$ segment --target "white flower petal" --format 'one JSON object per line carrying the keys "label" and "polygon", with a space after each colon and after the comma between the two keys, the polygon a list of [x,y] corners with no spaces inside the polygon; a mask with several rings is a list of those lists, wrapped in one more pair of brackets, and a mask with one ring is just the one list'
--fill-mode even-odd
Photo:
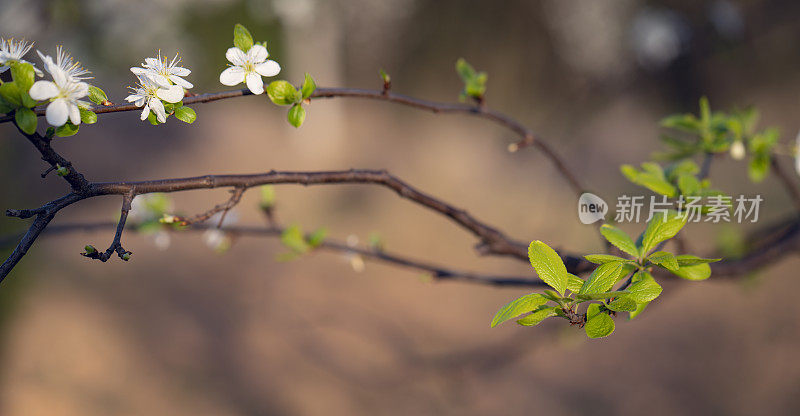
{"label": "white flower petal", "polygon": [[58,95],[58,89],[55,83],[48,81],[38,81],[34,83],[29,92],[29,95],[35,100],[44,100],[49,99]]}
{"label": "white flower petal", "polygon": [[68,103],[69,113],[69,118],[72,123],[72,124],[77,125],[76,126],[80,124],[81,120],[79,107],[75,104],[71,103]]}
{"label": "white flower petal", "polygon": [[143,98],[141,95],[137,94],[132,94],[128,96],[124,99],[124,100],[128,102],[135,102]]}
{"label": "white flower petal", "polygon": [[140,118],[143,122],[148,117],[150,112],[149,105],[144,105],[143,111],[141,113]]}
{"label": "white flower petal", "polygon": [[149,72],[148,70],[143,68],[137,67],[131,67],[130,70],[133,73],[137,75],[141,75],[146,73]]}
{"label": "white flower petal", "polygon": [[149,100],[149,105],[151,109],[156,115],[157,119],[162,123],[166,123],[166,113],[163,104],[158,98],[153,98]]}
{"label": "white flower petal", "polygon": [[246,74],[246,81],[248,88],[253,94],[258,95],[262,94],[264,92],[263,81],[260,75],[254,72]]}
{"label": "white flower petal", "polygon": [[178,85],[171,85],[170,87],[158,89],[156,93],[157,97],[169,103],[176,103],[180,101],[184,98],[184,91],[182,87]]}
{"label": "white flower petal", "polygon": [[172,82],[186,89],[189,89],[193,87],[193,84],[176,75],[172,75],[168,77]]}
{"label": "white flower petal", "polygon": [[84,82],[78,82],[76,86],[70,95],[71,95],[71,98],[76,99],[82,98],[87,96],[89,91],[89,84],[88,84]]}
{"label": "white flower petal", "polygon": [[220,75],[219,79],[222,84],[228,86],[233,86],[242,83],[245,79],[245,70],[241,67],[237,66],[233,66],[224,70]]}
{"label": "white flower petal", "polygon": [[181,67],[172,67],[170,71],[172,75],[183,76],[187,76],[191,74],[191,70]]}
{"label": "white flower petal", "polygon": [[69,116],[69,111],[67,101],[62,98],[58,98],[53,101],[47,106],[46,113],[46,119],[49,124],[56,127],[64,125],[67,121]]}
{"label": "white flower petal", "polygon": [[252,63],[256,64],[264,62],[268,58],[269,54],[266,48],[260,45],[255,44],[251,48],[247,53],[247,56]]}
{"label": "white flower petal", "polygon": [[164,88],[168,88],[172,85],[167,77],[160,74],[151,74],[151,78],[154,83],[160,87]]}
{"label": "white flower petal", "polygon": [[161,61],[155,58],[147,57],[149,58],[145,58],[145,65],[152,67],[159,67],[161,62]]}
{"label": "white flower petal", "polygon": [[235,47],[231,47],[226,52],[226,57],[233,65],[240,66],[245,65],[247,57],[245,53],[240,49]]}
{"label": "white flower petal", "polygon": [[267,77],[271,77],[276,75],[280,72],[281,68],[277,62],[273,60],[268,60],[262,63],[255,66],[255,71],[261,75]]}

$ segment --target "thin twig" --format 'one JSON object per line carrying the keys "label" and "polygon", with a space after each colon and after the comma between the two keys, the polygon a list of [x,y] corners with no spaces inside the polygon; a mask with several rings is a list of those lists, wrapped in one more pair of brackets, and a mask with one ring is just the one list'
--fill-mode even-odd
{"label": "thin twig", "polygon": [[228,212],[239,203],[247,187],[235,187],[231,192],[231,197],[225,202],[217,205],[205,212],[191,217],[182,217],[178,216],[174,218],[175,222],[181,225],[189,225],[199,223],[206,221],[214,215],[221,212],[217,227],[221,227],[225,217]]}
{"label": "thin twig", "polygon": [[131,206],[132,201],[135,195],[133,189],[128,193],[123,195],[120,218],[117,224],[116,229],[115,236],[111,244],[105,252],[100,252],[95,249],[93,249],[82,254],[85,257],[99,260],[105,263],[116,252],[119,257],[124,260],[127,261],[132,253],[124,249],[121,242],[122,235],[125,227],[126,222]]}

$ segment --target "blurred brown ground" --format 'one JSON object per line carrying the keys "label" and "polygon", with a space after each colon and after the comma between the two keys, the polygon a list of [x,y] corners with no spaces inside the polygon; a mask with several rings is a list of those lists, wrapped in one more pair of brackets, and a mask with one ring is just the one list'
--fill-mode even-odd
{"label": "blurred brown ground", "polygon": [[[103,247],[113,235],[100,233],[42,238],[0,289],[0,415],[216,414],[566,414],[798,414],[800,376],[796,257],[746,280],[666,283],[665,294],[636,321],[618,320],[616,333],[608,339],[588,342],[580,330],[553,321],[531,330],[507,325],[490,330],[487,323],[498,307],[526,291],[451,283],[433,284],[413,273],[370,262],[363,273],[354,272],[344,257],[321,252],[287,264],[273,259],[285,250],[274,240],[242,239],[225,255],[212,254],[196,234],[177,235],[166,252],[156,249],[150,237],[125,234],[125,246],[135,253],[131,262],[92,263],[76,255],[87,242]],[[715,108],[755,105],[762,111],[764,125],[778,125],[788,141],[798,129],[800,5],[787,1],[707,2],[674,1],[433,1],[245,1],[97,2],[0,0],[2,36],[26,36],[48,51],[60,42],[83,60],[117,103],[132,80],[126,69],[160,48],[168,55],[180,49],[198,92],[223,90],[216,80],[235,21],[245,23],[284,67],[281,77],[297,82],[306,70],[323,86],[378,87],[381,66],[392,75],[396,91],[436,100],[454,101],[460,87],[452,65],[460,55],[490,74],[488,104],[515,116],[544,135],[597,193],[611,200],[621,193],[639,192],[618,174],[619,163],[637,163],[659,148],[657,121],[668,112],[695,111],[697,97],[706,93]],[[154,129],[131,113],[108,115],[73,138],[59,139],[58,148],[93,180],[147,179],[216,173],[363,168],[385,168],[423,190],[453,203],[521,239],[538,239],[582,253],[602,250],[594,229],[577,222],[574,198],[546,159],[532,150],[509,155],[510,133],[479,120],[456,116],[437,116],[383,103],[339,100],[313,101],[306,124],[296,131],[285,122],[285,113],[257,96],[197,106],[198,120],[192,127],[174,121]],[[381,188],[364,186],[278,187],[278,218],[310,229],[325,225],[338,238],[380,231],[390,249],[419,258],[497,274],[531,274],[522,262],[475,257],[470,234]],[[2,207],[26,208],[59,195],[65,190],[56,177],[40,180],[41,160],[7,125],[0,128]],[[759,187],[748,183],[742,164],[726,161],[714,166],[714,182],[732,193],[763,193],[762,223],[782,218],[792,210],[772,177]],[[56,222],[110,220],[117,214],[117,199],[84,202],[67,210]],[[177,209],[199,212],[225,199],[224,191],[175,194]],[[669,42],[636,46],[637,40],[652,35],[652,25],[680,37],[678,55],[670,55]],[[712,250],[719,227],[701,225],[688,230],[698,250]],[[241,224],[259,223],[256,192],[249,192],[236,212]],[[22,229],[19,220],[0,219],[3,234]]]}

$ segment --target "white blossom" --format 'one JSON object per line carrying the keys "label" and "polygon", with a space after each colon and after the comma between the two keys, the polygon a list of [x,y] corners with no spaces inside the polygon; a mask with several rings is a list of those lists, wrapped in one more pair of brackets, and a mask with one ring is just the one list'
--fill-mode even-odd
{"label": "white blossom", "polygon": [[162,123],[166,122],[166,113],[165,108],[161,100],[171,103],[176,103],[181,101],[185,95],[182,87],[178,85],[171,85],[165,88],[158,84],[152,77],[147,74],[136,75],[140,83],[135,87],[130,87],[131,93],[125,100],[133,103],[138,107],[144,107],[140,117],[142,121],[148,118],[151,110],[155,114],[158,120]]}
{"label": "white blossom", "polygon": [[72,78],[60,65],[53,64],[52,58],[40,54],[45,64],[45,69],[52,75],[53,81],[40,80],[34,83],[28,94],[35,100],[50,100],[45,113],[47,122],[53,126],[62,126],[69,121],[75,125],[79,125],[81,121],[79,108],[89,108],[89,103],[80,99],[88,96],[89,84]]}
{"label": "white blossom", "polygon": [[10,68],[5,64],[10,61],[16,61],[24,63],[28,63],[32,65],[36,74],[42,77],[43,73],[32,63],[23,59],[22,59],[32,47],[33,43],[29,43],[24,40],[15,41],[14,39],[8,39],[0,38],[0,74],[6,71]]}
{"label": "white blossom", "polygon": [[52,73],[54,69],[50,68],[56,68],[65,74],[68,80],[76,82],[94,78],[88,75],[92,73],[82,67],[79,62],[76,62],[61,46],[57,46],[56,51],[56,56],[55,60],[37,50],[37,53],[43,62],[48,72]]}
{"label": "white blossom", "polygon": [[178,54],[171,60],[166,57],[162,57],[160,50],[156,58],[146,58],[144,63],[141,63],[142,67],[133,67],[129,69],[138,76],[143,75],[149,76],[155,83],[164,88],[168,88],[173,84],[178,85],[186,89],[192,88],[193,84],[181,78],[187,76],[192,72],[189,69],[179,66],[181,59]]}
{"label": "white blossom", "polygon": [[229,48],[226,53],[226,57],[232,65],[223,71],[220,75],[220,81],[223,85],[232,86],[245,82],[249,90],[256,95],[262,94],[264,91],[262,76],[269,77],[277,75],[281,69],[279,64],[273,60],[268,60],[269,54],[266,48],[261,45],[253,45],[247,53],[236,47]]}

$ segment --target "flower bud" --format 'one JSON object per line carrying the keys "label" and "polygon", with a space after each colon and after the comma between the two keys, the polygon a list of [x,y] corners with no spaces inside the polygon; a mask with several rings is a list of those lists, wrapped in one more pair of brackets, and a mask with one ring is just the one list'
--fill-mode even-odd
{"label": "flower bud", "polygon": [[746,152],[745,146],[742,142],[737,140],[731,145],[730,151],[731,157],[735,160],[741,160],[745,158]]}

